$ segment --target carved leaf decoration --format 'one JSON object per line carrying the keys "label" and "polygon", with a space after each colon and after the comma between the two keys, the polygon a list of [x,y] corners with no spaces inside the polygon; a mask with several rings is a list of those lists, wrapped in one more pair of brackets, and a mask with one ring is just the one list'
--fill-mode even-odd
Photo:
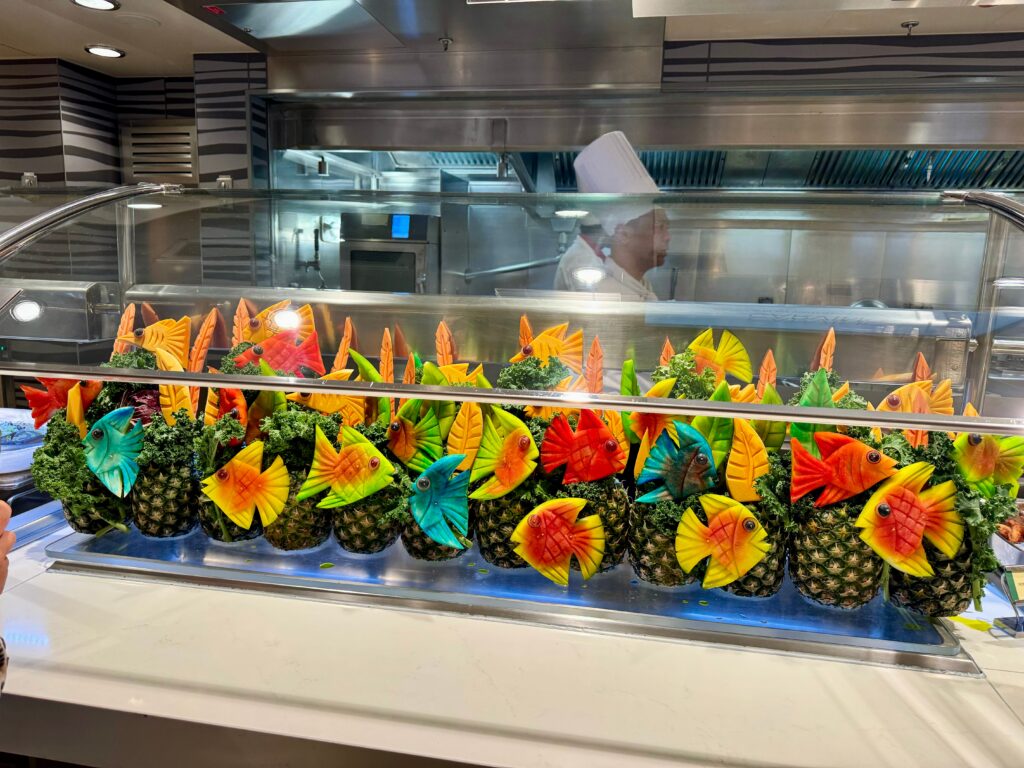
{"label": "carved leaf decoration", "polygon": [[585,370],[586,388],[589,393],[601,393],[603,390],[603,382],[604,376],[603,371],[604,359],[603,350],[597,336],[595,336],[590,347]]}
{"label": "carved leaf decoration", "polygon": [[342,338],[339,344],[339,348],[331,367],[331,373],[347,368],[349,352],[355,345],[355,329],[350,316],[345,318]]}
{"label": "carved leaf decoration", "polygon": [[754,486],[754,481],[769,471],[768,456],[766,448],[760,437],[748,421],[744,419],[735,419],[734,424],[734,434],[726,471],[726,483],[731,496],[739,502],[755,502],[761,499]]}
{"label": "carved leaf decoration", "polygon": [[520,318],[519,327],[519,344],[520,348],[530,344],[533,338],[533,332],[527,315],[523,314]]}
{"label": "carved leaf decoration", "polygon": [[437,363],[439,367],[453,364],[457,358],[457,352],[454,339],[450,329],[443,319],[438,325],[435,337]]}
{"label": "carved leaf decoration", "polygon": [[447,450],[449,454],[465,454],[465,459],[456,467],[460,471],[470,469],[474,462],[482,439],[484,422],[482,410],[478,403],[471,401],[465,401],[460,408],[452,425],[447,439]]}
{"label": "carved leaf decoration", "polygon": [[659,366],[666,366],[674,355],[675,353],[674,348],[669,338],[666,335],[661,351],[659,361]]}
{"label": "carved leaf decoration", "polygon": [[913,381],[920,381],[931,380],[933,375],[924,355],[918,351],[913,368]]}
{"label": "carved leaf decoration", "polygon": [[130,303],[125,309],[121,316],[112,350],[112,354],[128,352],[133,346],[129,343],[124,341],[116,340],[122,336],[133,333],[136,313],[136,307],[134,303]]}
{"label": "carved leaf decoration", "polygon": [[[785,441],[787,430],[787,423],[783,422],[767,420],[754,420],[751,424],[768,451],[778,451]],[[764,405],[782,405],[783,403],[774,385],[768,384],[760,401]]]}
{"label": "carved leaf decoration", "polygon": [[822,368],[830,372],[833,370],[834,358],[836,343],[836,338],[834,328],[830,327],[816,350],[810,369],[812,371],[816,371]]}
{"label": "carved leaf decoration", "polygon": [[145,327],[159,322],[160,318],[158,314],[152,306],[152,305],[147,302],[143,302],[141,305],[141,314]]}
{"label": "carved leaf decoration", "polygon": [[777,368],[772,349],[768,349],[762,361],[759,372],[756,393],[758,400],[763,400],[765,389],[769,385],[774,388],[777,380]]}
{"label": "carved leaf decoration", "polygon": [[241,299],[238,304],[233,318],[232,335],[231,342],[233,347],[243,341],[245,337],[245,333],[250,321],[250,315],[249,308],[245,299]]}
{"label": "carved leaf decoration", "polygon": [[[734,429],[733,424],[733,419],[724,417],[697,416],[693,419],[692,426],[705,437],[711,448],[716,467],[721,466],[727,457],[731,447]],[[709,400],[720,402],[731,402],[728,384],[723,380],[718,386]]]}
{"label": "carved leaf decoration", "polygon": [[[800,399],[799,405],[804,407],[833,408],[832,392],[828,382],[827,369],[821,366],[811,381],[810,385]],[[790,435],[792,439],[797,440],[816,458],[821,458],[819,449],[814,438],[814,432],[835,432],[835,425],[793,422],[790,426]]]}

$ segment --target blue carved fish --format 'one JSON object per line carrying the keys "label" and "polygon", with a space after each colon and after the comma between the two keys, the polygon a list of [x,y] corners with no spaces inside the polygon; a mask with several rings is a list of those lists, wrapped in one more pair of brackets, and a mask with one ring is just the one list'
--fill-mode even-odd
{"label": "blue carved fish", "polygon": [[452,454],[436,460],[416,479],[414,492],[410,499],[410,505],[413,516],[425,534],[439,544],[463,550],[466,545],[459,537],[468,538],[468,489],[471,472],[464,471],[452,477],[452,473],[467,456],[461,454]]}
{"label": "blue carved fish", "polygon": [[664,430],[657,440],[637,480],[638,485],[659,480],[661,485],[636,499],[640,503],[654,503],[662,500],[681,499],[689,495],[710,489],[718,482],[712,450],[706,439],[697,430],[681,421],[675,421],[678,446],[673,440],[669,430]]}
{"label": "blue carved fish", "polygon": [[139,471],[137,460],[142,448],[143,438],[143,428],[141,422],[131,423],[135,412],[133,407],[129,406],[114,410],[95,422],[83,440],[86,464],[105,487],[118,497],[124,497],[131,491]]}

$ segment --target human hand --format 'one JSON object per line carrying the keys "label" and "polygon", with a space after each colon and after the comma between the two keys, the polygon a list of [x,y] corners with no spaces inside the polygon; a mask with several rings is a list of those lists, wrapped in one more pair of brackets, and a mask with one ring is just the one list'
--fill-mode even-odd
{"label": "human hand", "polygon": [[15,532],[6,530],[11,518],[12,512],[11,508],[5,501],[0,501],[0,593],[2,593],[7,579],[9,567],[8,555],[14,545],[16,540]]}

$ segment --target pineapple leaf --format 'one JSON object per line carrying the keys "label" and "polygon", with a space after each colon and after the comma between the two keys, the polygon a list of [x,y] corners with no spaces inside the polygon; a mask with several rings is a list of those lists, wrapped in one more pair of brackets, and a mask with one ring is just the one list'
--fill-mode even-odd
{"label": "pineapple leaf", "polygon": [[[811,379],[809,384],[799,398],[799,405],[805,407],[833,408],[832,395],[832,389],[829,383],[828,371],[820,367]],[[793,422],[790,426],[790,434],[791,438],[798,441],[816,458],[820,458],[820,452],[814,437],[815,432],[835,432],[835,426],[830,424],[816,424]]]}
{"label": "pineapple leaf", "polygon": [[[730,450],[733,437],[734,427],[732,418],[722,417],[695,416],[692,423],[694,428],[706,438],[711,448],[716,468],[722,468]],[[732,402],[728,385],[723,379],[709,399],[719,402]]]}
{"label": "pineapple leaf", "polygon": [[[787,426],[786,422],[781,422],[766,420],[754,420],[751,424],[769,452],[778,451],[785,441]],[[762,405],[782,405],[782,401],[775,387],[770,384],[766,384],[762,400]]]}

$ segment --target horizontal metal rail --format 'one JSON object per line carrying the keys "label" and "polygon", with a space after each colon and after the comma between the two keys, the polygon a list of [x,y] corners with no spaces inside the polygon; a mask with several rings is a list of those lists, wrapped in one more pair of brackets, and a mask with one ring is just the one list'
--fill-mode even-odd
{"label": "horizontal metal rail", "polygon": [[856,426],[1024,436],[1024,419],[954,416],[794,406],[767,406],[758,404],[627,396],[608,393],[562,392],[412,385],[385,382],[333,381],[292,377],[245,376],[184,372],[168,372],[138,369],[80,367],[54,364],[0,362],[0,376],[88,379],[158,385],[164,384],[312,393],[337,394],[379,398],[383,397],[412,398],[434,401],[472,401],[494,405],[512,404],[545,407],[579,408],[674,415],[691,415]]}
{"label": "horizontal metal rail", "polygon": [[1019,229],[1024,231],[1024,204],[1023,204],[1004,194],[975,190],[949,190],[942,193],[943,198],[957,199],[997,213]]}
{"label": "horizontal metal rail", "polygon": [[101,191],[55,207],[0,233],[0,265],[19,251],[73,218],[111,203],[155,193],[179,193],[182,189],[181,185],[161,184],[145,182],[137,185],[117,187]]}

